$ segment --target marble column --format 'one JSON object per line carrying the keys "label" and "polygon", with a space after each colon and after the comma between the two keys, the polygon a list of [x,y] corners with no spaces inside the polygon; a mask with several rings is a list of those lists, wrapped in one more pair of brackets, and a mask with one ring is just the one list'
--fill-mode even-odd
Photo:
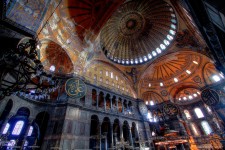
{"label": "marble column", "polygon": [[106,112],[106,97],[104,97],[104,109]]}
{"label": "marble column", "polygon": [[118,103],[118,99],[116,99],[116,104],[117,112],[119,112]]}
{"label": "marble column", "polygon": [[107,136],[107,134],[109,133],[105,132],[103,133],[105,137],[105,150],[109,149],[108,148],[108,144],[107,139],[108,141]]}
{"label": "marble column", "polygon": [[101,150],[101,135],[102,137],[101,130],[101,123],[99,123],[99,150]]}
{"label": "marble column", "polygon": [[124,139],[123,138],[123,125],[120,125],[120,140]]}
{"label": "marble column", "polygon": [[122,105],[122,113],[124,113],[124,101],[123,100],[121,101]]}
{"label": "marble column", "polygon": [[110,109],[113,110],[112,99],[111,97],[110,100]]}

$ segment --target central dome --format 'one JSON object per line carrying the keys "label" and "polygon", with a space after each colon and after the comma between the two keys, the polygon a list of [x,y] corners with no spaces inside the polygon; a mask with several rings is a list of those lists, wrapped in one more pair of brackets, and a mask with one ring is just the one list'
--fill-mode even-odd
{"label": "central dome", "polygon": [[124,4],[115,12],[105,25],[102,30],[100,36],[102,49],[107,58],[108,58],[114,62],[124,65],[130,65],[141,64],[149,61],[164,51],[174,38],[176,31],[177,22],[175,14],[171,6],[167,3],[162,0],[156,0],[158,1],[150,0],[145,0],[141,1],[131,1]]}

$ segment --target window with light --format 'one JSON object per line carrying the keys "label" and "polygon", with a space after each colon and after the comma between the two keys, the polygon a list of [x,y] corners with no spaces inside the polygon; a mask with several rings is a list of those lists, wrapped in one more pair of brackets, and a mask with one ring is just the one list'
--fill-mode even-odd
{"label": "window with light", "polygon": [[24,125],[24,121],[20,121],[22,120],[18,121],[16,122],[18,123],[16,123],[14,128],[12,132],[12,135],[20,135],[21,132]]}
{"label": "window with light", "polygon": [[212,133],[212,130],[207,121],[203,121],[202,120],[201,125],[206,135],[210,135],[208,134]]}
{"label": "window with light", "polygon": [[195,108],[194,110],[197,117],[199,118],[203,118],[204,116],[204,115],[200,108]]}
{"label": "window with light", "polygon": [[191,119],[191,116],[188,110],[184,110],[185,115],[187,119]]}
{"label": "window with light", "polygon": [[28,136],[31,136],[33,131],[33,126],[30,126],[28,133],[27,137]]}
{"label": "window with light", "polygon": [[7,133],[10,126],[10,124],[8,122],[5,126],[4,130],[3,130],[2,134],[6,134]]}
{"label": "window with light", "polygon": [[195,124],[191,123],[191,127],[193,132],[195,136],[199,136],[199,133],[197,129]]}

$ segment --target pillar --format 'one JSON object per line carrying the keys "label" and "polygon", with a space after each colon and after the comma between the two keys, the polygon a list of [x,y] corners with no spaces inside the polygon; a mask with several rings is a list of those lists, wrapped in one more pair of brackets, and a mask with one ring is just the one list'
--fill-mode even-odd
{"label": "pillar", "polygon": [[123,137],[123,125],[120,125],[120,138],[122,141]]}
{"label": "pillar", "polygon": [[112,99],[110,96],[110,109],[113,110]]}
{"label": "pillar", "polygon": [[121,101],[122,105],[122,113],[124,113],[124,101],[123,100]]}
{"label": "pillar", "polygon": [[116,104],[117,112],[119,112],[118,103],[118,99],[116,99]]}
{"label": "pillar", "polygon": [[104,98],[104,109],[106,112],[106,95]]}
{"label": "pillar", "polygon": [[101,123],[99,121],[99,148],[100,146],[99,150],[101,150],[101,135],[102,137],[101,132]]}

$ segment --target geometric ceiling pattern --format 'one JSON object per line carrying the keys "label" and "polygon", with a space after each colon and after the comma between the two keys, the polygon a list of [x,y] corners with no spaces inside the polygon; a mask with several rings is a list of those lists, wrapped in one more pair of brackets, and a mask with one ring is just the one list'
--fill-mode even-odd
{"label": "geometric ceiling pattern", "polygon": [[[190,36],[187,38],[177,38],[178,33],[187,29],[192,36],[192,30],[189,28],[190,24],[186,25],[187,20],[182,19],[185,14],[178,12],[180,5],[174,5],[177,1],[172,3],[168,0],[140,0],[131,0],[127,1],[123,0],[103,0],[99,1],[87,0],[62,0],[60,4],[54,1],[44,0],[38,0],[33,3],[29,1],[26,4],[21,1],[12,1],[16,4],[7,3],[8,13],[8,17],[21,25],[34,31],[40,31],[39,37],[42,45],[40,53],[41,59],[45,69],[59,75],[71,74],[76,73],[88,80],[93,84],[104,87],[116,92],[140,98],[145,97],[149,100],[156,98],[161,100],[175,99],[178,92],[187,88],[196,88],[203,87],[205,83],[209,84],[214,83],[212,77],[215,74],[220,75],[216,69],[213,63],[210,63],[210,59],[195,51],[202,52],[203,47],[184,46],[194,39]],[[183,43],[182,47],[176,46]],[[94,53],[93,57],[87,57]],[[109,76],[113,71],[113,77]],[[17,20],[21,17],[25,19]],[[31,19],[31,23],[26,21]],[[108,76],[105,75],[108,70]],[[132,72],[132,69],[137,71]]]}
{"label": "geometric ceiling pattern", "polygon": [[124,65],[131,65],[142,64],[151,60],[152,60],[163,52],[170,44],[174,38],[176,33],[177,25],[177,21],[175,13],[171,6],[163,0],[145,0],[141,1],[130,1],[120,6],[114,13],[104,26],[101,31],[100,36],[101,47],[106,57],[116,63]]}
{"label": "geometric ceiling pattern", "polygon": [[178,81],[178,82],[182,81],[192,74],[192,73],[196,71],[201,61],[201,56],[196,53],[189,51],[183,51],[182,53],[180,52],[173,53],[165,55],[155,61],[146,69],[141,78],[142,86],[145,87],[149,87],[149,82],[152,86],[157,85],[155,86],[160,86],[160,82],[162,82],[165,86],[169,86],[174,83],[174,79],[175,77]]}

